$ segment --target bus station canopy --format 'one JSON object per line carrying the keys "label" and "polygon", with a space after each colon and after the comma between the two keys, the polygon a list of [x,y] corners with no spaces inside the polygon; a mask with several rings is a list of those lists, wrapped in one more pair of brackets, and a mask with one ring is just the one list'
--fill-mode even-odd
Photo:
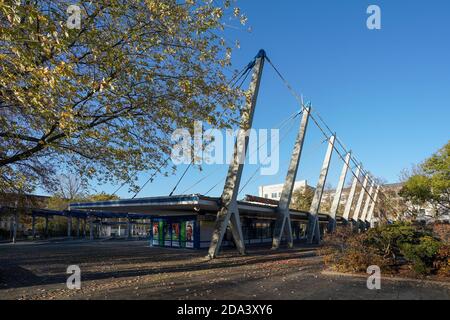
{"label": "bus station canopy", "polygon": [[[220,208],[220,198],[209,197],[197,194],[187,195],[156,197],[92,202],[70,204],[70,211],[96,211],[114,213],[121,213],[126,212],[130,214],[137,214],[151,216],[178,216],[204,214],[216,214]],[[262,203],[251,201],[242,200],[238,202],[238,208],[241,216],[244,217],[258,218],[275,219],[277,215],[277,204],[273,203]],[[307,221],[309,216],[308,212],[290,209],[291,220],[298,221]],[[328,221],[328,214],[319,214],[320,221]]]}

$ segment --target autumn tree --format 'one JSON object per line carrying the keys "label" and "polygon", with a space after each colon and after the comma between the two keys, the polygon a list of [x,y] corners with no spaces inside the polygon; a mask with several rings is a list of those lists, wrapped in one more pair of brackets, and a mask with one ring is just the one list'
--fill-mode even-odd
{"label": "autumn tree", "polygon": [[319,211],[324,213],[329,212],[330,212],[334,198],[335,193],[335,189],[330,183],[326,183],[321,201]]}
{"label": "autumn tree", "polygon": [[450,212],[450,140],[446,145],[408,174],[404,174],[407,178],[401,191],[400,195],[414,205],[420,205],[429,204],[433,206],[438,213]]}
{"label": "autumn tree", "polygon": [[74,175],[63,174],[58,177],[58,184],[56,187],[56,191],[55,195],[68,200],[73,201],[78,199],[82,199],[86,196],[87,192],[87,186],[82,179]]}
{"label": "autumn tree", "polygon": [[58,184],[57,176],[64,171],[103,183],[127,182],[135,189],[137,171],[158,171],[165,168],[172,144],[170,136],[176,127],[193,128],[193,119],[206,122],[215,127],[223,127],[231,124],[235,118],[235,105],[241,93],[229,87],[224,68],[230,65],[230,48],[221,38],[224,16],[235,16],[242,24],[246,21],[237,8],[230,8],[230,2],[208,1],[112,0],[80,1],[76,4],[80,10],[80,29],[67,23],[69,15],[66,10],[74,1],[56,0],[41,0],[25,1],[0,0],[0,191],[28,192],[38,185],[54,190]]}
{"label": "autumn tree", "polygon": [[399,195],[399,188],[392,188],[388,186],[385,186],[378,196],[378,200],[375,208],[375,212],[382,221],[388,221],[396,220],[402,217],[407,213],[411,213],[411,209],[408,205],[406,201]]}
{"label": "autumn tree", "polygon": [[47,208],[51,209],[60,210],[64,210],[68,209],[70,202],[74,202],[81,201],[87,197],[88,192],[88,188],[85,182],[79,176],[68,174],[60,174],[56,179],[57,181],[54,187],[55,191],[52,195],[48,201]]}
{"label": "autumn tree", "polygon": [[116,195],[113,195],[103,192],[100,193],[88,194],[84,194],[82,197],[78,197],[71,200],[62,197],[58,194],[52,195],[47,202],[46,208],[56,210],[68,210],[70,203],[77,202],[105,201],[112,200],[117,200],[121,199]]}
{"label": "autumn tree", "polygon": [[303,211],[307,211],[309,212],[312,202],[314,195],[314,189],[309,187],[304,188],[304,187],[294,190],[292,197],[292,202],[291,207],[294,209]]}
{"label": "autumn tree", "polygon": [[105,193],[106,192],[100,192],[102,193],[92,194],[87,196],[86,200],[89,201],[103,201],[118,200],[120,199],[117,195]]}
{"label": "autumn tree", "polygon": [[117,200],[120,198],[115,195],[111,195],[104,192],[99,193],[93,192],[81,177],[73,175],[63,174],[57,177],[57,184],[55,187],[56,190],[47,202],[47,209],[64,210],[68,209],[70,203],[77,202],[100,201],[113,200]]}

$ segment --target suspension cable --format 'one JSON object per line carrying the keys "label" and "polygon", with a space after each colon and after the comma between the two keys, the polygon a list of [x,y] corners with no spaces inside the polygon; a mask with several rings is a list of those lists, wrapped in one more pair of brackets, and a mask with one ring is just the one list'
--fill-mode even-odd
{"label": "suspension cable", "polygon": [[[286,86],[291,93],[301,105],[304,108],[303,100],[292,87],[290,84],[268,57],[266,59]],[[310,115],[313,121],[320,130],[325,137],[328,137],[328,135],[325,131],[320,125],[317,119],[310,112]],[[330,132],[331,134],[335,134],[334,133],[325,122],[322,117],[318,114],[317,110],[314,109],[314,113],[317,114],[319,119],[324,122],[327,128]],[[347,150],[343,149],[347,152]]]}
{"label": "suspension cable", "polygon": [[154,178],[162,168],[166,166],[170,159],[170,157],[168,157],[162,164],[150,177],[135,194],[132,198],[133,199],[135,199],[137,196],[145,187],[151,180],[152,182]]}
{"label": "suspension cable", "polygon": [[[262,165],[268,158],[268,156],[266,156],[266,158],[259,164],[257,168],[254,172],[246,182],[243,187],[239,190],[238,195],[242,192],[253,179],[256,175],[262,166]],[[294,123],[293,121],[291,125],[288,129],[284,135],[281,139],[279,144],[275,146],[271,149],[271,154],[277,148],[279,148],[279,146],[284,140],[293,128]],[[293,119],[292,117],[291,121],[292,121],[301,113],[300,111]],[[258,150],[264,145],[262,145],[256,150]]]}
{"label": "suspension cable", "polygon": [[[240,75],[236,80],[233,85],[233,88],[243,77],[243,79],[238,87],[236,87],[240,89],[243,85],[248,77],[248,76],[254,65],[254,60],[248,64],[243,70],[243,72],[240,72]],[[199,184],[200,183],[213,174],[219,170],[216,170],[211,173],[205,177],[202,178],[193,185],[181,193],[183,193],[183,194]],[[177,185],[170,195],[175,191],[176,188],[184,177],[185,173],[183,175],[177,184]],[[224,116],[222,112],[221,117]],[[190,165],[191,166],[193,162],[192,163],[192,159]]]}
{"label": "suspension cable", "polygon": [[[318,147],[321,147],[322,146],[324,142],[328,141],[328,139],[324,139],[326,140],[319,141],[317,144],[316,143],[313,147],[311,151],[312,151],[313,154],[314,153],[320,148]],[[261,176],[258,176],[257,178],[252,181],[254,182],[261,178]],[[242,192],[245,186],[241,189],[240,193]],[[255,175],[259,169],[259,168],[255,171]],[[307,156],[311,153],[307,153],[309,154],[305,155],[306,156]],[[302,158],[306,158],[304,156]]]}
{"label": "suspension cable", "polygon": [[[240,88],[245,81],[248,75],[254,64],[254,60],[243,68],[226,83],[229,85],[233,82],[231,86],[233,88],[239,81],[243,77],[245,77],[238,88]],[[163,166],[167,165],[167,164],[170,159],[170,157],[163,162],[163,165],[158,168],[135,194],[132,199],[136,198],[136,197],[143,189],[156,175],[161,170]],[[190,164],[181,177],[170,194],[170,197],[174,193],[189,169],[193,165],[193,161],[191,160]],[[123,183],[113,194],[114,195],[124,187],[130,181],[128,180]],[[225,110],[224,110],[220,117],[223,117]]]}
{"label": "suspension cable", "polygon": [[192,165],[193,162],[191,161],[182,175],[179,179],[178,181],[169,195],[170,196],[172,196],[176,190],[178,186],[181,182],[188,171]]}
{"label": "suspension cable", "polygon": [[[299,115],[306,107],[303,102],[303,97],[298,94],[297,93],[286,79],[267,56],[265,58],[288,89],[301,106],[302,110],[295,115],[293,119]],[[254,67],[255,59],[254,59],[231,79],[228,84],[233,83],[232,88],[240,81],[239,89],[245,82],[251,70]],[[320,115],[314,107],[313,111],[317,118],[317,120],[311,111],[310,117],[325,137],[328,139],[329,136],[326,130],[330,133],[336,135]],[[372,184],[376,183],[368,171],[362,168],[360,161],[352,153],[351,160],[357,167],[359,166],[363,175],[367,177],[368,181]],[[137,192],[132,199],[134,199],[150,181],[152,181],[154,177],[171,158],[167,158],[163,163]],[[374,199],[361,182],[360,178],[356,174],[350,166],[350,171],[358,183],[360,183],[365,193],[367,193],[371,200],[375,202]],[[170,194],[173,195],[173,194],[193,164],[191,159],[191,163],[188,166]],[[213,174],[217,172],[217,169],[184,191],[183,193],[191,189]],[[349,152],[342,141],[336,136],[336,140],[340,147],[347,153]],[[333,148],[341,159],[345,162],[344,158],[337,146],[333,144]],[[253,174],[248,181],[244,185],[239,192],[240,194],[255,176]],[[116,194],[127,182],[125,182],[112,194]],[[207,191],[206,195],[215,188],[221,181]],[[379,186],[382,194],[384,194],[382,186]],[[256,151],[257,152],[263,145],[260,145]],[[261,165],[260,165],[256,172],[260,169]],[[325,130],[320,123],[327,129]],[[282,139],[282,140],[286,137],[287,133]],[[391,205],[391,209],[395,210]]]}
{"label": "suspension cable", "polygon": [[[303,98],[294,90],[290,84],[267,56],[266,59],[275,71],[290,92],[303,108],[305,108],[303,102]],[[314,122],[324,135],[324,136],[328,137],[328,135],[325,131],[320,125],[319,123],[311,113],[310,115]],[[315,112],[320,120],[333,135],[333,132],[320,115],[315,109],[314,113]],[[368,181],[375,184],[375,182],[371,177],[369,173],[361,167],[363,174],[368,177]],[[338,143],[342,148],[345,152],[349,152],[340,139],[337,139]],[[336,146],[333,146],[334,150],[336,150],[340,158],[345,161],[344,157],[340,153]],[[360,165],[353,154],[351,158],[354,163],[358,166]],[[361,182],[351,168],[352,173],[360,184]],[[364,191],[368,194],[370,198],[374,201],[372,197],[368,192],[366,188],[363,187]],[[395,209],[392,207],[391,205],[391,209]]]}
{"label": "suspension cable", "polygon": [[[288,123],[288,122],[293,120],[301,114],[302,114],[303,111],[297,111],[287,118],[282,121],[277,125],[276,124],[275,128],[280,130],[284,128]],[[257,152],[264,146],[268,143],[268,140],[266,140],[263,144],[259,145],[258,144],[258,148],[252,152],[249,156],[251,157],[252,156]],[[221,178],[218,183],[216,183],[213,187],[209,189],[205,195],[209,194],[209,192],[210,192],[222,182],[223,182],[223,178]],[[273,139],[273,135],[271,135],[271,139]]]}

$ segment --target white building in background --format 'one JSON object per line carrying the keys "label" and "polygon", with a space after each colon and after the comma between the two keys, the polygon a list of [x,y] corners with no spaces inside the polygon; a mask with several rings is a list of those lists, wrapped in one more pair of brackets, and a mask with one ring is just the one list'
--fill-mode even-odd
{"label": "white building in background", "polygon": [[[450,222],[450,213],[446,211],[437,212],[435,208],[430,204],[411,207],[414,213],[410,212],[404,212],[403,216],[411,218],[416,218],[420,221],[424,221],[435,222],[435,221]],[[403,188],[403,183],[383,184],[383,192],[390,200],[394,207],[401,207],[406,204],[398,192]],[[272,185],[267,185],[259,186],[258,191],[258,197],[279,201],[280,200],[282,191],[284,184],[276,184]],[[324,190],[321,203],[322,207],[326,202],[330,208],[335,195],[335,189]],[[350,194],[350,188],[346,186],[343,190],[340,200],[340,211],[338,211],[338,216],[342,211]],[[306,180],[301,180],[294,183],[294,190],[315,190],[315,188],[308,185]],[[359,185],[353,202],[354,206],[361,191],[361,187]],[[367,196],[365,196],[365,201],[367,200]]]}
{"label": "white building in background", "polygon": [[[284,184],[277,184],[273,185],[269,185],[261,186],[260,185],[258,193],[259,197],[274,200],[280,200],[282,191]],[[307,184],[307,180],[302,180],[300,181],[296,181],[294,185],[294,191],[300,189],[306,190],[306,188],[310,188],[313,189],[312,187]]]}

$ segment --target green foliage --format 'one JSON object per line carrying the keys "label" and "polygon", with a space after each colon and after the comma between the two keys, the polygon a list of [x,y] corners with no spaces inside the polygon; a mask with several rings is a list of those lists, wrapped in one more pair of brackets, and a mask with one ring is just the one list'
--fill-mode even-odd
{"label": "green foliage", "polygon": [[441,243],[437,240],[432,237],[428,236],[423,236],[418,239],[418,243],[410,243],[406,242],[400,244],[400,250],[402,254],[408,261],[412,262],[414,271],[419,274],[429,274],[432,270],[434,261],[441,247]]}
{"label": "green foliage", "polygon": [[450,141],[435,154],[419,166],[419,170],[408,178],[399,194],[406,199],[410,201],[414,204],[423,204],[428,202],[446,210],[450,210]]}
{"label": "green foliage", "polygon": [[360,272],[365,271],[368,266],[373,265],[378,265],[383,270],[387,272],[394,272],[397,267],[405,264],[410,265],[412,269],[416,274],[423,275],[446,271],[448,259],[447,251],[445,251],[446,245],[439,239],[433,236],[432,230],[429,230],[417,225],[402,223],[380,226],[363,234],[356,234],[352,233],[351,229],[341,230],[335,234],[326,236],[324,249],[322,249],[325,259],[326,264],[338,270]]}
{"label": "green foliage", "polygon": [[100,192],[102,193],[91,195],[90,195],[84,200],[89,201],[104,201],[115,200],[119,200],[120,198],[116,195],[111,195],[104,192]]}
{"label": "green foliage", "polygon": [[68,209],[68,208],[70,201],[59,196],[53,195],[53,196],[49,198],[47,205],[47,209],[56,210],[64,210]]}
{"label": "green foliage", "polygon": [[414,175],[409,178],[405,183],[403,187],[399,193],[402,197],[409,199],[414,204],[422,204],[424,203],[433,197],[431,186],[431,181],[429,177],[422,175]]}
{"label": "green foliage", "polygon": [[310,188],[306,187],[306,189],[303,188],[294,190],[292,198],[292,202],[291,207],[294,209],[304,211],[309,211],[311,206],[312,201],[314,196],[314,191]]}
{"label": "green foliage", "polygon": [[117,200],[121,199],[116,195],[111,195],[103,192],[98,194],[89,194],[74,198],[70,199],[65,199],[58,195],[54,195],[48,200],[47,207],[48,209],[59,210],[64,210],[68,209],[70,203],[79,202],[87,202],[100,201]]}
{"label": "green foliage", "polygon": [[402,223],[397,224],[378,226],[377,228],[371,229],[367,232],[366,244],[369,246],[377,249],[380,255],[391,258],[395,260],[400,253],[399,245],[405,243],[414,243],[419,234],[418,230],[410,224]]}

